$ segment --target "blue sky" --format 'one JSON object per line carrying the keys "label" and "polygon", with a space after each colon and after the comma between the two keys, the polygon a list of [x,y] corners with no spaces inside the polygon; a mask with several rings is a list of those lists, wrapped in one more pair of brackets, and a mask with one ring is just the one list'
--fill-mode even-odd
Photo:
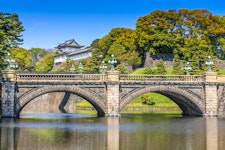
{"label": "blue sky", "polygon": [[90,0],[0,0],[0,12],[17,13],[25,29],[22,33],[24,41],[22,47],[29,49],[32,47],[49,48],[53,48],[66,40],[72,39],[74,38],[79,44],[87,46],[91,44],[91,42],[97,38],[101,38],[109,33],[112,28],[123,27],[135,29],[135,23],[140,16],[144,16],[157,9],[164,10],[184,8],[191,9],[200,9],[204,8],[210,11],[215,15],[225,16],[225,0],[106,0],[102,1],[100,0],[96,1]]}

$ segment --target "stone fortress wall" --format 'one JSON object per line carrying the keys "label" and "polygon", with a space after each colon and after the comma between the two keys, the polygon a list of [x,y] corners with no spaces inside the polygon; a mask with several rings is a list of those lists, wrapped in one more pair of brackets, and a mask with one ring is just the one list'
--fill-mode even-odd
{"label": "stone fortress wall", "polygon": [[[171,68],[172,68],[174,55],[170,53],[159,53],[155,55],[150,55],[150,53],[146,53],[145,61],[144,66],[145,67],[156,67],[156,63],[161,59],[163,60],[166,67]],[[214,62],[219,69],[225,69],[225,60],[214,59],[215,62]]]}

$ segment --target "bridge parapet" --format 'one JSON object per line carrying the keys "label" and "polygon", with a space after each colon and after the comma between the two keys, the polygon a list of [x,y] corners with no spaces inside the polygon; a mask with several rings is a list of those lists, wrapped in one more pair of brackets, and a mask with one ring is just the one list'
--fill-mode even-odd
{"label": "bridge parapet", "polygon": [[217,82],[225,82],[225,75],[220,75],[218,76],[217,77]]}
{"label": "bridge parapet", "polygon": [[106,75],[102,74],[48,74],[38,73],[34,74],[30,73],[17,73],[16,76],[16,80],[19,81],[26,81],[33,82],[31,81],[40,82],[47,81],[45,82],[53,81],[57,81],[61,80],[68,81],[98,81],[102,82],[106,80]]}
{"label": "bridge parapet", "polygon": [[129,82],[133,80],[134,81],[149,81],[147,82],[156,81],[163,81],[161,82],[166,81],[175,82],[179,81],[184,82],[203,82],[203,76],[191,75],[186,76],[188,75],[143,75],[139,74],[141,75],[125,74],[121,74],[119,77],[120,81],[129,81]]}

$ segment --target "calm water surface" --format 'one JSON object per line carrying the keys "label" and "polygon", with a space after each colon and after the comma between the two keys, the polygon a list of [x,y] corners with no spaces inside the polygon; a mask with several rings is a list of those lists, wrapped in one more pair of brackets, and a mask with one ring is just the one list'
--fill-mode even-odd
{"label": "calm water surface", "polygon": [[1,141],[0,139],[1,150],[223,150],[225,147],[225,119],[219,118],[187,117],[179,115],[142,114],[124,114],[120,117],[96,117],[95,115],[79,114],[54,114],[31,114],[23,115],[21,119],[1,119],[0,126]]}

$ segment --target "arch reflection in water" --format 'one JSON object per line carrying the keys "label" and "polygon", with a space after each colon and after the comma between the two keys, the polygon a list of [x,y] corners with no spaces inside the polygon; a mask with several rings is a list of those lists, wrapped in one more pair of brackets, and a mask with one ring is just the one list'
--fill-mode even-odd
{"label": "arch reflection in water", "polygon": [[12,150],[17,149],[33,149],[31,150],[40,149],[46,149],[47,146],[51,149],[66,149],[70,150],[77,149],[106,149],[112,150],[119,149],[119,117],[100,118],[90,117],[78,115],[80,118],[71,118],[70,116],[62,118],[60,114],[57,119],[50,115],[53,118],[37,119],[23,119],[18,120],[10,119],[2,119],[0,125],[1,140],[0,141],[1,149],[8,149]]}
{"label": "arch reflection in water", "polygon": [[203,149],[212,150],[223,149],[225,145],[225,128],[224,126],[225,120],[216,118],[202,118],[160,115],[139,115],[133,116],[127,114],[121,117],[113,117],[101,118],[90,116],[80,116],[74,119],[74,116],[60,117],[39,118],[27,119],[23,118],[19,120],[7,119],[2,119],[0,125],[1,140],[0,141],[1,149],[30,149],[34,150],[43,149],[66,149],[70,150],[79,149],[84,150],[88,149],[111,150],[127,149],[131,150],[142,149]]}

